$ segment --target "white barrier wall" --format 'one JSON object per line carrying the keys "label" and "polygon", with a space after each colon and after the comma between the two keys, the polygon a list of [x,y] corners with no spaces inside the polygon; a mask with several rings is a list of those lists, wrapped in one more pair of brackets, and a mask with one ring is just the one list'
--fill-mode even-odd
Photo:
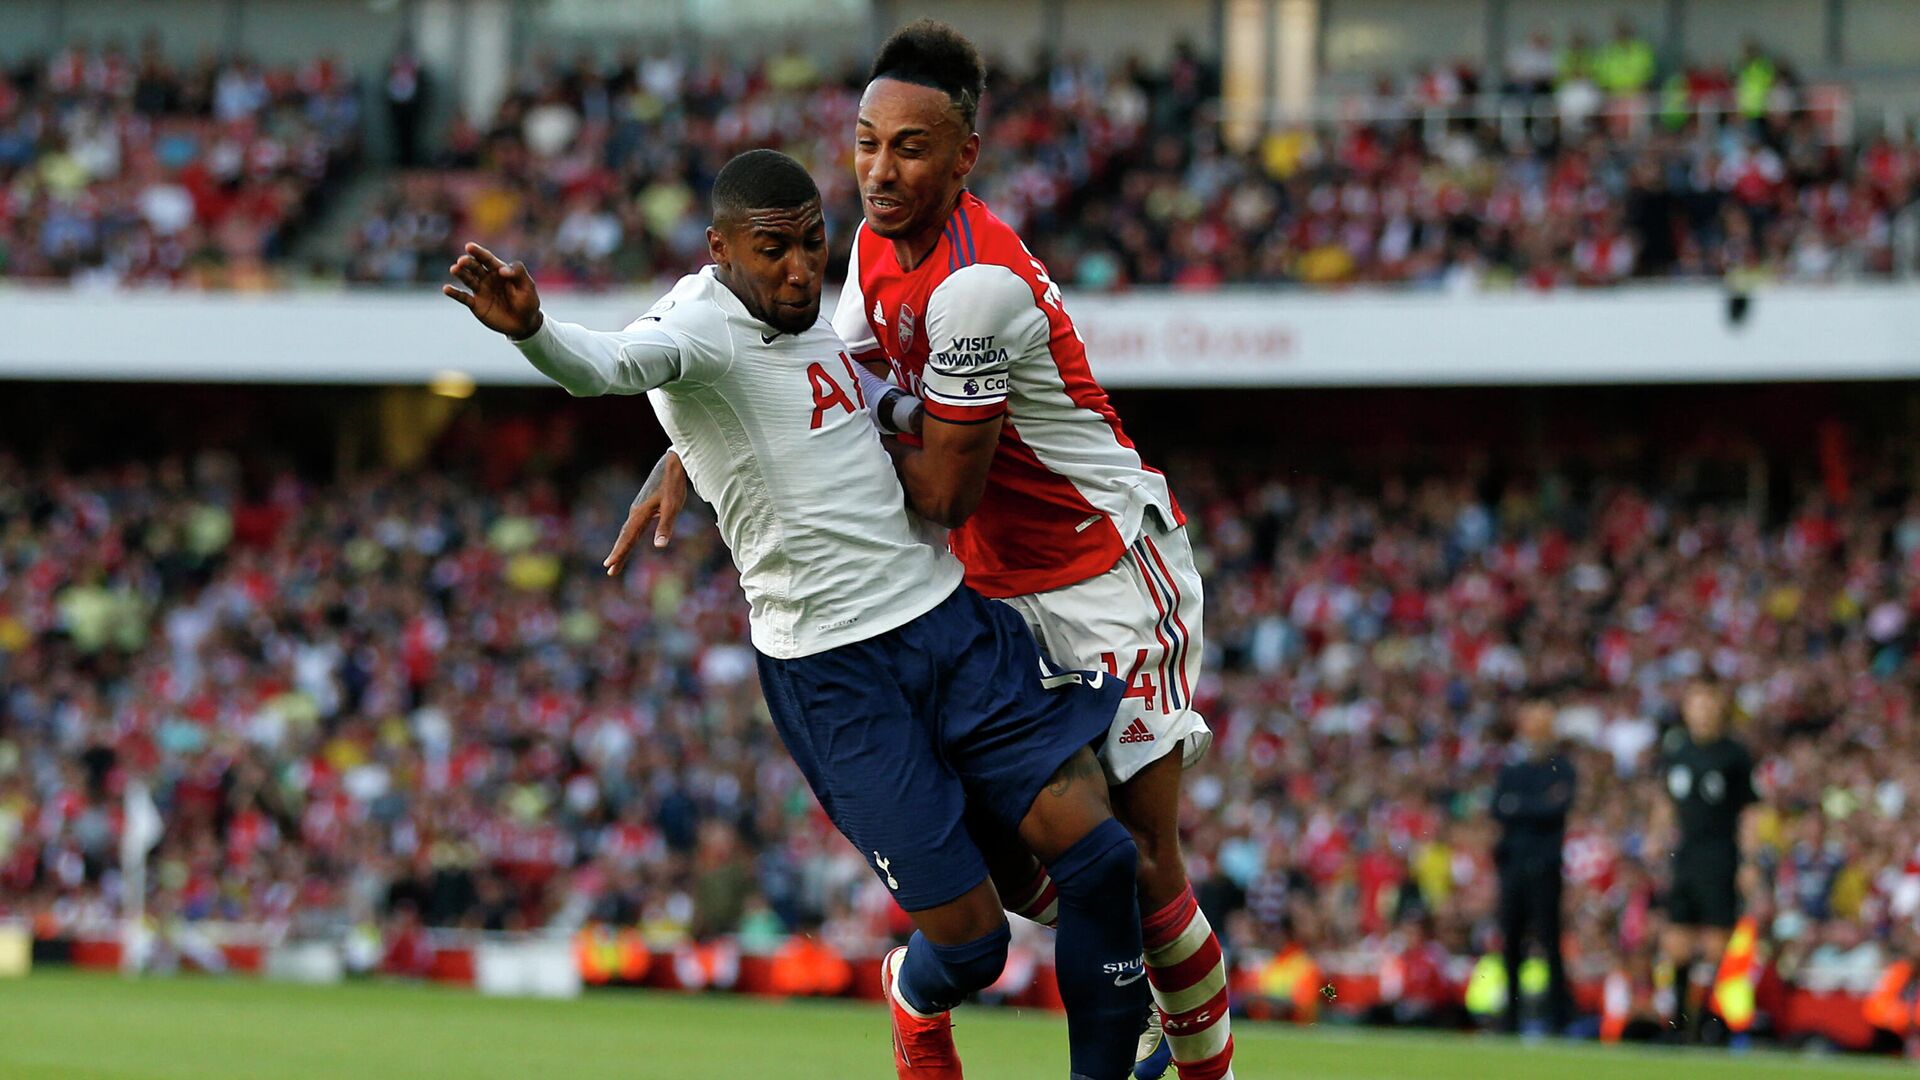
{"label": "white barrier wall", "polygon": [[[1088,345],[1095,375],[1114,387],[1340,386],[1702,382],[1920,378],[1920,286],[1780,287],[1755,294],[1744,321],[1731,320],[1726,293],[1711,286],[1461,297],[1400,293],[1275,293],[1068,295],[1067,303]],[[348,292],[246,296],[152,293],[113,294],[22,290],[0,292],[0,379],[425,384],[439,371],[461,371],[482,384],[539,384],[542,380],[518,354],[438,293]],[[600,328],[617,328],[650,305],[649,295],[547,295],[550,315]]]}
{"label": "white barrier wall", "polygon": [[266,952],[261,973],[270,980],[312,985],[332,985],[344,981],[346,972],[340,944],[330,941],[306,941],[272,946]]}
{"label": "white barrier wall", "polygon": [[0,979],[22,977],[30,973],[32,963],[32,938],[28,923],[0,920]]}
{"label": "white barrier wall", "polygon": [[570,938],[540,936],[488,938],[475,949],[475,986],[483,995],[570,998],[581,996],[583,983]]}

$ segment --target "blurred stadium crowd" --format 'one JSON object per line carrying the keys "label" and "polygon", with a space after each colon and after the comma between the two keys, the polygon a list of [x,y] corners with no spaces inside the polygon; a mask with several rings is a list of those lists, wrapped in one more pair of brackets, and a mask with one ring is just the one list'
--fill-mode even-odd
{"label": "blurred stadium crowd", "polygon": [[[1383,77],[1312,124],[1274,127],[1234,150],[1224,141],[1217,70],[1185,48],[1162,68],[1060,57],[995,71],[985,105],[986,153],[974,187],[1006,219],[1028,235],[1057,278],[1085,290],[1164,285],[1400,283],[1453,288],[1600,286],[1637,278],[1822,281],[1920,272],[1920,148],[1906,124],[1856,139],[1844,87],[1808,86],[1756,45],[1735,61],[1666,66],[1626,23],[1607,41],[1527,39],[1516,44],[1500,81],[1458,65]],[[339,258],[288,258],[288,236],[314,221],[332,181],[355,164],[360,122],[354,75],[323,59],[291,70],[264,70],[242,59],[171,67],[150,43],[137,54],[80,47],[0,75],[0,274],[14,278],[255,287],[300,280],[409,285],[439,281],[454,237],[477,236],[525,258],[546,283],[606,286],[684,273],[704,261],[704,192],[718,166],[739,149],[775,144],[803,159],[823,183],[834,242],[844,252],[857,219],[848,140],[863,72],[784,52],[753,63],[691,52],[628,52],[608,59],[535,55],[490,120],[421,133],[420,72],[400,57],[381,83],[403,163],[378,196],[325,226],[344,234]]]}
{"label": "blurred stadium crowd", "polygon": [[296,67],[266,68],[246,59],[204,57],[186,66],[170,63],[153,35],[136,50],[73,47],[9,73],[0,65],[0,278],[71,281],[84,284],[268,286],[276,281],[269,268],[359,158],[361,105],[351,74],[324,55]]}
{"label": "blurred stadium crowd", "polygon": [[[753,949],[804,928],[847,956],[868,955],[902,927],[885,891],[819,813],[764,719],[734,573],[712,529],[689,518],[669,551],[645,554],[621,582],[597,572],[637,478],[619,470],[590,475],[570,496],[544,481],[510,487],[424,471],[316,484],[290,472],[245,485],[235,459],[212,453],[78,473],[0,461],[0,913],[32,917],[43,935],[70,933],[117,917],[122,789],[134,777],[153,783],[167,823],[149,890],[162,921],[249,921],[298,935],[358,930],[393,945],[422,925],[494,929],[634,925],[657,947],[730,934]],[[1550,694],[1582,779],[1566,854],[1571,969],[1576,980],[1628,979],[1646,1009],[1672,830],[1656,759],[1684,680],[1711,671],[1733,692],[1736,735],[1754,748],[1762,807],[1751,820],[1745,888],[1785,980],[1866,990],[1889,961],[1913,954],[1920,911],[1920,856],[1909,828],[1920,770],[1912,676],[1920,630],[1920,504],[1892,474],[1807,492],[1782,523],[1606,476],[1576,486],[1557,474],[1491,492],[1461,481],[1386,482],[1373,497],[1329,482],[1190,464],[1174,471],[1210,582],[1210,673],[1196,694],[1220,738],[1189,784],[1183,821],[1201,897],[1243,973],[1276,1008],[1308,1009],[1291,972],[1394,970],[1405,1006],[1457,1007],[1461,966],[1495,945],[1490,792],[1517,700]]]}

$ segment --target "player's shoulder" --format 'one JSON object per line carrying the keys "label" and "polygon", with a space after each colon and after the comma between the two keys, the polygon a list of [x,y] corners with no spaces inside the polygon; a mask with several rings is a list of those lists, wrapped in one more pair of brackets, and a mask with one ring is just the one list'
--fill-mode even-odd
{"label": "player's shoulder", "polygon": [[713,290],[718,284],[708,269],[682,277],[668,292],[628,325],[628,330],[656,326],[682,336],[705,339],[721,332],[725,324],[725,312],[715,301]]}
{"label": "player's shoulder", "polygon": [[963,267],[949,274],[928,299],[926,324],[929,340],[928,366],[943,370],[1003,370],[1016,360],[1044,350],[1049,334],[1049,321],[1032,288],[1008,268],[995,264],[980,263]]}
{"label": "player's shoulder", "polygon": [[987,263],[1005,266],[1023,275],[1031,271],[1032,256],[1016,232],[993,212],[986,203],[969,190],[962,194],[950,226],[959,241],[963,263]]}
{"label": "player's shoulder", "polygon": [[965,265],[951,271],[936,285],[929,299],[929,311],[950,315],[956,312],[984,314],[991,313],[1007,317],[1034,310],[1038,304],[1032,285],[1012,268],[999,263],[980,262]]}
{"label": "player's shoulder", "polygon": [[1063,311],[1061,291],[1011,227],[997,217],[985,203],[970,192],[965,192],[947,227],[954,254],[954,264],[934,293],[974,303],[1003,305],[1010,314],[1021,311],[1043,312],[1047,308]]}

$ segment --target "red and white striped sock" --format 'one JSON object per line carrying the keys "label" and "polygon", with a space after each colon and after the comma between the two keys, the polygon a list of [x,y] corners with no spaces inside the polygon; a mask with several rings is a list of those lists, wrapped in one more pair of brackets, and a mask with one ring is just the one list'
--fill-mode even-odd
{"label": "red and white striped sock", "polygon": [[1036,860],[1033,864],[1033,876],[1030,883],[1005,899],[1005,907],[1007,911],[1048,927],[1058,929],[1058,895],[1057,888],[1043,865]]}
{"label": "red and white striped sock", "polygon": [[1221,948],[1189,885],[1173,902],[1142,920],[1147,972],[1155,1001],[1163,1014],[1166,1036],[1170,1044],[1180,1080],[1234,1080],[1231,1066],[1233,1046],[1229,1019],[1227,973]]}

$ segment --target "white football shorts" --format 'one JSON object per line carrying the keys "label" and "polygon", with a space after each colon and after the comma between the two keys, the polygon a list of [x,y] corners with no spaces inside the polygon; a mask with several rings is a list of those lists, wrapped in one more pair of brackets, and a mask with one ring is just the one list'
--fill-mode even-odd
{"label": "white football shorts", "polygon": [[1055,668],[1100,671],[1125,681],[1128,688],[1100,755],[1112,783],[1122,783],[1178,747],[1185,769],[1194,765],[1212,743],[1212,732],[1193,704],[1193,690],[1200,682],[1203,661],[1202,586],[1184,527],[1167,531],[1149,514],[1145,529],[1118,564],[1104,574],[1061,589],[1004,599],[1022,615]]}

